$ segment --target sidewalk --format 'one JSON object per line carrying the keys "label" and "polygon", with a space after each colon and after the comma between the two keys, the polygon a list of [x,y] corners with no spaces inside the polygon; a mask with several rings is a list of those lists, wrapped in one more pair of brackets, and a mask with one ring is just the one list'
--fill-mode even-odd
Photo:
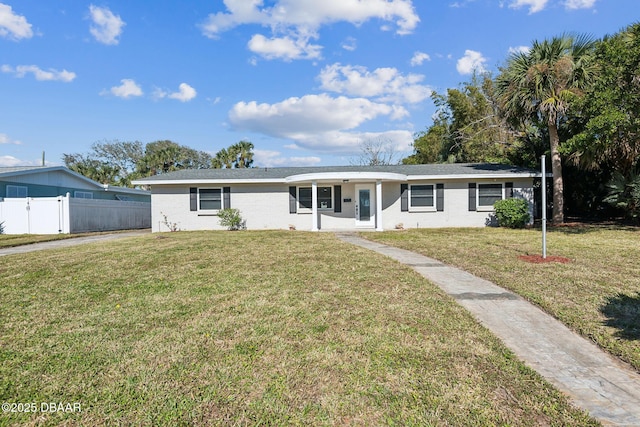
{"label": "sidewalk", "polygon": [[337,237],[346,242],[383,254],[409,266],[446,292],[505,343],[520,359],[570,397],[575,405],[585,410],[604,425],[627,426],[640,426],[640,375],[587,340],[572,332],[563,324],[517,295],[494,284],[456,268],[450,267],[438,261],[413,252],[366,240],[351,233],[336,233]]}
{"label": "sidewalk", "polygon": [[101,234],[83,237],[77,237],[66,239],[37,243],[5,248],[0,249],[0,257],[7,255],[18,254],[41,250],[60,248],[79,245],[81,244],[113,240],[121,238],[139,236],[149,234],[149,231],[139,230],[141,231],[122,232],[110,234]]}

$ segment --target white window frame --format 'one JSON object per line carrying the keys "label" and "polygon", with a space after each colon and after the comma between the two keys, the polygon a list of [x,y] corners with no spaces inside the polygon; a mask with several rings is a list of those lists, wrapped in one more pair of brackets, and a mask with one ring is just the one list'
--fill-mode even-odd
{"label": "white window frame", "polygon": [[[224,208],[224,196],[222,187],[198,187],[197,196],[197,210],[198,212],[214,214],[217,213]],[[220,194],[220,209],[201,209],[201,190],[219,190]]]}
{"label": "white window frame", "polygon": [[95,198],[92,192],[84,191],[74,191],[74,198],[91,199]]}
{"label": "white window frame", "polygon": [[480,187],[488,185],[501,185],[501,200],[505,200],[505,183],[486,182],[484,183],[477,183],[476,194],[476,210],[480,212],[493,212],[494,210],[493,204],[491,205],[480,205]]}
{"label": "white window frame", "polygon": [[[318,210],[325,212],[333,212],[334,208],[335,200],[334,202],[335,191],[334,186],[330,185],[322,185],[324,186],[317,185],[318,196],[317,200],[318,204]],[[303,186],[299,186],[296,190],[296,194],[297,198],[296,200],[297,204],[297,212],[305,214],[307,213],[311,213],[313,209],[305,207],[301,204],[300,199],[300,189],[309,189],[313,192],[312,187]],[[320,190],[323,188],[330,188],[331,193],[330,197],[330,201],[331,207],[322,207],[320,199]]]}
{"label": "white window frame", "polygon": [[[436,185],[427,183],[416,183],[412,184],[409,184],[408,189],[408,198],[409,212],[436,212],[437,208],[436,203]],[[432,206],[413,206],[412,201],[412,194],[414,186],[426,186],[431,187],[432,195]]]}
{"label": "white window frame", "polygon": [[[26,186],[12,185],[8,184],[7,186],[6,184],[6,198],[24,198],[28,197],[28,187]],[[10,195],[10,191],[14,191],[16,195],[14,196]],[[20,190],[24,191],[24,195],[20,195]]]}

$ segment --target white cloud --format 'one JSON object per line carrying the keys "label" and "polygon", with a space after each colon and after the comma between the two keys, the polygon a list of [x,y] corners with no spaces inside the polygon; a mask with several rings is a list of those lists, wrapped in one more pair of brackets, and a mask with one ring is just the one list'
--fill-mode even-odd
{"label": "white cloud", "polygon": [[365,67],[359,66],[342,65],[338,63],[324,67],[318,76],[323,89],[338,93],[342,93],[355,96],[375,98],[380,101],[402,103],[418,103],[429,97],[433,91],[427,86],[420,83],[424,80],[424,75],[414,74],[403,75],[395,68],[380,68],[370,71]]}
{"label": "white cloud", "polygon": [[91,5],[89,7],[91,20],[93,21],[93,25],[90,26],[90,32],[98,42],[109,45],[117,45],[119,42],[118,37],[122,34],[123,28],[126,24],[118,15],[114,15],[108,8]]}
{"label": "white cloud", "polygon": [[101,95],[111,94],[117,97],[126,98],[142,96],[143,92],[141,88],[134,80],[130,79],[121,79],[121,85],[112,87],[109,91],[102,91]]}
{"label": "white cloud", "polygon": [[196,97],[197,93],[195,89],[189,85],[185,83],[181,83],[179,86],[179,91],[172,93],[168,95],[169,98],[178,100],[182,102],[188,102]]}
{"label": "white cloud", "polygon": [[570,10],[583,9],[587,9],[592,8],[595,4],[596,0],[566,0],[565,4],[565,8]]}
{"label": "white cloud", "polygon": [[152,98],[157,100],[168,97],[169,98],[178,100],[182,102],[187,102],[193,99],[198,95],[195,89],[186,83],[181,83],[177,92],[170,93],[160,88],[155,89],[152,94]]}
{"label": "white cloud", "polygon": [[279,151],[254,149],[254,165],[258,167],[274,167],[291,165],[289,166],[311,166],[316,165],[321,162],[321,158],[316,156],[305,156],[285,157]]}
{"label": "white cloud", "polygon": [[35,65],[20,65],[14,68],[8,65],[1,65],[0,71],[7,73],[14,74],[15,77],[22,78],[28,73],[32,73],[37,81],[55,81],[70,82],[74,80],[76,76],[75,72],[70,72],[66,70],[59,71],[54,69],[43,70]]}
{"label": "white cloud", "polygon": [[[412,0],[296,0],[275,0],[271,6],[264,6],[263,0],[224,0],[225,11],[210,14],[201,27],[203,34],[210,38],[218,38],[220,34],[240,25],[257,24],[270,27],[272,34],[271,39],[261,35],[254,35],[248,44],[250,50],[269,59],[281,59],[289,61],[295,59],[315,59],[320,57],[322,46],[310,44],[309,39],[318,39],[318,31],[321,26],[337,22],[349,22],[356,26],[373,19],[378,19],[384,22],[395,22],[398,34],[409,34],[414,30],[420,20],[413,7]],[[343,48],[350,50],[355,49],[355,42],[342,43]],[[386,30],[388,26],[383,25],[382,30]]]}
{"label": "white cloud", "polygon": [[334,131],[320,133],[300,135],[296,141],[301,146],[306,148],[329,152],[341,152],[354,154],[359,153],[363,142],[373,140],[389,141],[391,147],[398,151],[410,151],[413,141],[413,136],[411,132],[406,130],[394,130],[382,132],[356,132]]}
{"label": "white cloud", "polygon": [[513,54],[523,53],[525,54],[529,52],[530,51],[530,47],[528,46],[518,46],[514,47],[509,47],[508,49],[508,53],[512,55]]}
{"label": "white cloud", "polygon": [[344,49],[348,51],[355,51],[357,48],[357,41],[355,38],[351,37],[347,37],[343,42],[341,46]]}
{"label": "white cloud", "polygon": [[[332,97],[326,94],[308,95],[299,98],[295,97],[273,104],[252,102],[242,102],[235,104],[229,114],[229,122],[236,129],[246,130],[280,138],[286,138],[294,141],[301,147],[318,149],[352,151],[359,143],[359,133],[345,132],[356,128],[366,122],[382,116],[387,116],[392,119],[400,118],[409,114],[403,108],[374,102],[363,98]],[[393,131],[405,133],[412,142],[410,131]]]}
{"label": "white cloud", "polygon": [[0,145],[5,144],[11,144],[20,145],[23,143],[22,142],[18,140],[14,140],[10,138],[7,134],[1,133],[0,134]]}
{"label": "white cloud", "polygon": [[483,57],[481,53],[476,51],[470,50],[465,50],[465,55],[457,61],[456,69],[460,74],[465,75],[471,74],[475,71],[479,73],[482,73],[486,71],[485,65],[487,60]]}
{"label": "white cloud", "polygon": [[298,36],[295,40],[288,36],[282,37],[275,37],[268,39],[264,35],[257,34],[252,37],[248,43],[249,50],[267,59],[282,59],[286,61],[290,61],[296,59],[317,59],[321,57],[321,51],[322,47],[318,45],[309,44],[309,37]]}
{"label": "white cloud", "polygon": [[427,53],[416,51],[410,61],[410,65],[413,66],[417,66],[422,65],[424,61],[430,61],[430,57]]}
{"label": "white cloud", "polygon": [[9,167],[25,165],[26,164],[22,161],[12,156],[6,155],[2,156],[0,156],[0,166]]}
{"label": "white cloud", "polygon": [[168,93],[168,92],[160,88],[156,87],[152,93],[151,97],[155,100],[163,99],[163,98],[167,97]]}
{"label": "white cloud", "polygon": [[237,26],[245,24],[259,24],[276,28],[304,28],[315,32],[321,25],[344,21],[358,25],[372,19],[380,19],[386,22],[396,22],[398,35],[411,33],[420,20],[413,7],[411,0],[370,0],[366,1],[356,0],[278,0],[270,7],[263,7],[263,0],[224,0],[227,11],[210,14],[202,27],[203,32],[207,37],[215,38],[221,33]]}
{"label": "white cloud", "polygon": [[548,2],[548,0],[511,0],[509,6],[510,8],[517,9],[524,7],[529,7],[529,14],[537,13],[543,10]]}
{"label": "white cloud", "polygon": [[27,21],[25,17],[14,13],[11,6],[1,3],[0,4],[0,36],[3,37],[15,40],[19,40],[25,38],[31,38],[33,34],[31,26]]}

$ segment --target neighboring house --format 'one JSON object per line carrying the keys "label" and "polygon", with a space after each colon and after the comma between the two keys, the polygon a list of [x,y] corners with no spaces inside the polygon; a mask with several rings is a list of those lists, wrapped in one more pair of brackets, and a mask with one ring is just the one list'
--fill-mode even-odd
{"label": "neighboring house", "polygon": [[142,190],[104,185],[94,181],[63,166],[52,167],[0,167],[0,219],[7,234],[23,234],[27,233],[48,234],[114,230],[150,227],[151,221],[150,192]]}
{"label": "neighboring house", "polygon": [[346,230],[367,229],[384,230],[397,228],[438,227],[479,227],[494,223],[493,205],[495,201],[510,197],[524,198],[530,202],[530,211],[533,212],[533,179],[541,175],[536,171],[507,165],[487,164],[431,164],[423,165],[314,167],[183,170],[137,180],[133,184],[151,187],[152,213],[152,231],[169,231],[169,225],[174,224],[182,230],[221,229],[217,214],[222,208],[239,208],[248,229]]}
{"label": "neighboring house", "polygon": [[42,167],[0,167],[0,198],[53,197],[69,194],[74,198],[103,199],[146,202],[150,202],[150,192],[142,190],[110,186],[106,184],[101,184],[63,166]]}

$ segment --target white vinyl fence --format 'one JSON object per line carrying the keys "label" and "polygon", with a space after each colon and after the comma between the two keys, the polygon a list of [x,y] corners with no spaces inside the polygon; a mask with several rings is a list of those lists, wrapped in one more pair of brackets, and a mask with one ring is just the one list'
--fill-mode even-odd
{"label": "white vinyl fence", "polygon": [[0,222],[3,222],[5,234],[46,234],[73,233],[147,228],[151,228],[151,204],[143,202],[72,198],[68,194],[63,196],[44,198],[12,198],[0,199]]}

